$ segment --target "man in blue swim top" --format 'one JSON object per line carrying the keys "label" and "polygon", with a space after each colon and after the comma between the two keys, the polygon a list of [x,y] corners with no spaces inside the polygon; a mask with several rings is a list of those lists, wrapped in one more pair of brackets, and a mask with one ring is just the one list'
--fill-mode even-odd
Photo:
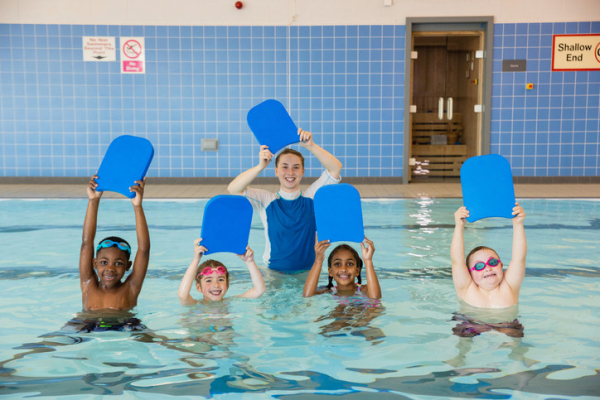
{"label": "man in blue swim top", "polygon": [[280,183],[280,190],[276,193],[247,187],[270,163],[273,155],[266,145],[261,146],[258,165],[238,175],[228,186],[228,191],[232,194],[243,195],[249,199],[254,209],[259,213],[265,229],[266,246],[262,261],[271,269],[284,272],[300,272],[311,268],[315,258],[313,243],[315,239],[316,226],[313,199],[315,193],[322,186],[339,183],[342,163],[326,150],[314,143],[312,134],[299,128],[298,133],[301,146],[310,151],[326,169],[319,178],[305,191],[300,191],[300,184],[305,171],[304,166],[304,159],[301,153],[291,149],[285,149],[276,157],[275,171]]}

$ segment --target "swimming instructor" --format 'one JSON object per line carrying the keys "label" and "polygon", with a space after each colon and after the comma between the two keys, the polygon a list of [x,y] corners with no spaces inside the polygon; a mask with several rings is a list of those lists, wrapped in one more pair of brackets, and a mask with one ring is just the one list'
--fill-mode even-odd
{"label": "swimming instructor", "polygon": [[228,186],[229,193],[245,196],[260,215],[265,231],[266,246],[262,261],[271,269],[287,273],[294,273],[310,269],[315,259],[314,245],[316,229],[313,198],[319,188],[326,185],[339,183],[342,166],[341,162],[323,148],[314,143],[313,136],[310,132],[298,129],[300,145],[312,153],[321,163],[325,169],[319,178],[305,191],[300,190],[300,184],[305,172],[304,158],[300,152],[287,148],[278,155],[275,162],[275,172],[281,186],[277,194],[264,190],[247,187],[271,162],[273,155],[267,145],[260,146],[259,164],[238,175]]}

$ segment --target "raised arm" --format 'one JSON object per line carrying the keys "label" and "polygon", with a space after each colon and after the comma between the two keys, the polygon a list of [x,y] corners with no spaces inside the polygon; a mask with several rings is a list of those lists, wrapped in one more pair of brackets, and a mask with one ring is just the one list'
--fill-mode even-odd
{"label": "raised arm", "polygon": [[527,245],[524,227],[524,219],[526,215],[523,209],[517,202],[512,212],[513,218],[513,234],[512,257],[509,266],[506,271],[504,276],[506,281],[514,292],[518,293],[525,275],[526,263]]}
{"label": "raised arm", "polygon": [[319,242],[315,233],[315,260],[311,269],[308,275],[304,286],[303,295],[305,297],[311,297],[316,294],[316,291],[322,267],[325,257],[325,253],[326,249],[330,246],[329,240],[324,240]]}
{"label": "raised arm", "polygon": [[253,284],[253,288],[240,295],[240,297],[251,298],[259,298],[266,290],[264,281],[262,275],[255,262],[253,258],[254,254],[251,248],[247,246],[245,254],[239,256],[245,263],[248,268]]}
{"label": "raised arm", "polygon": [[80,273],[80,285],[82,290],[90,281],[97,282],[97,276],[93,267],[94,250],[94,243],[97,226],[97,217],[100,199],[103,192],[96,191],[97,184],[95,180],[98,175],[93,175],[87,185],[87,192],[89,200],[83,226],[82,243],[80,253],[79,271]]}
{"label": "raised arm", "polygon": [[135,296],[139,295],[145,278],[149,262],[150,246],[150,239],[148,227],[144,212],[142,205],[145,182],[145,178],[141,181],[135,181],[135,185],[130,187],[130,191],[135,192],[136,196],[131,200],[134,208],[136,224],[137,246],[137,250],[133,265],[132,271],[127,279]]}
{"label": "raised arm", "polygon": [[180,301],[181,305],[187,306],[188,305],[196,304],[197,302],[190,294],[191,288],[193,284],[196,277],[196,272],[202,256],[207,250],[205,247],[200,245],[202,239],[198,239],[194,241],[194,256],[183,277],[178,290],[178,297]]}
{"label": "raised arm", "polygon": [[300,137],[300,145],[310,151],[321,163],[328,171],[332,178],[339,179],[342,168],[342,163],[337,158],[321,147],[314,143],[312,134],[299,128],[298,133]]}
{"label": "raised arm", "polygon": [[243,172],[234,179],[228,186],[228,192],[231,194],[235,194],[239,195],[243,194],[247,187],[269,164],[273,156],[273,155],[266,145],[262,145],[260,148],[259,159],[259,164]]}
{"label": "raised arm", "polygon": [[[365,237],[364,242],[361,242],[361,246],[364,265],[366,269],[367,281],[367,293],[369,298],[376,299],[381,299],[381,292],[380,285],[378,280],[377,275],[374,269],[372,258],[375,250],[373,242]],[[366,242],[367,246],[364,246]]]}
{"label": "raised arm", "polygon": [[455,220],[455,227],[451,244],[451,251],[450,251],[452,266],[452,275],[455,288],[459,297],[463,297],[462,295],[467,288],[473,283],[471,276],[465,262],[464,237],[464,228],[466,223],[466,219],[469,215],[469,211],[463,206],[458,209],[454,214]]}

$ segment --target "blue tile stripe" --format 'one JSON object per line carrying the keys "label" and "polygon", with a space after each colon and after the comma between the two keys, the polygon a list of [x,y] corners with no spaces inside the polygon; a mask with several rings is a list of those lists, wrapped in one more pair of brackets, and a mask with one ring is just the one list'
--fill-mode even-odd
{"label": "blue tile stripe", "polygon": [[[1,176],[88,176],[96,170],[110,141],[121,134],[132,134],[148,138],[155,147],[155,157],[148,176],[171,177],[231,177],[256,164],[258,146],[245,121],[247,110],[265,99],[276,98],[284,103],[299,126],[314,133],[316,141],[337,156],[345,165],[345,176],[402,176],[403,132],[402,116],[404,75],[404,26],[318,26],[314,27],[182,26],[4,25],[0,26],[0,126]],[[118,62],[106,63],[82,62],[82,36],[145,36],[147,73],[143,75],[121,75]],[[201,138],[216,137],[220,141],[219,152],[201,152]],[[320,164],[310,156],[307,161],[307,177],[321,174]],[[264,176],[274,176],[273,169],[268,169]]]}
{"label": "blue tile stripe", "polygon": [[[344,177],[401,177],[403,172],[404,53],[405,26],[321,26],[279,27],[259,26],[125,26],[0,24],[0,176],[90,176],[97,168],[110,141],[123,133],[147,137],[155,146],[155,157],[148,176],[171,177],[232,177],[257,163],[257,145],[244,120],[248,109],[267,98],[276,98],[284,103],[299,126],[314,132],[316,140],[345,163]],[[550,72],[552,35],[564,33],[600,33],[600,22],[555,23],[496,24],[494,32],[491,151],[508,157],[515,176],[599,176],[599,106],[600,72]],[[117,63],[82,62],[82,36],[145,36],[147,73],[143,75],[121,75]],[[528,59],[528,72],[501,72],[502,59]],[[219,152],[202,152],[199,141],[206,137],[219,138]],[[307,176],[319,176],[321,166],[310,156],[307,161]],[[525,89],[526,82],[535,84],[533,92]],[[264,176],[274,176],[272,168]]]}
{"label": "blue tile stripe", "polygon": [[[505,156],[509,161],[515,176],[600,176],[599,102],[600,71],[579,71],[551,72],[553,34],[571,34],[600,33],[600,22],[557,23],[524,23],[495,25],[494,34],[491,151]],[[527,59],[527,72],[502,72],[502,59]],[[526,83],[534,83],[534,90],[526,90]]]}

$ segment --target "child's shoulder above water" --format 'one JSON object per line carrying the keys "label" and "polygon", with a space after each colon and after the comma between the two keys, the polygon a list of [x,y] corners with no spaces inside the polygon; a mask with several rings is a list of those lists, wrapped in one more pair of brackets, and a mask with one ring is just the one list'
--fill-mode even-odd
{"label": "child's shoulder above water", "polygon": [[512,306],[518,303],[521,285],[524,278],[527,246],[523,223],[525,213],[522,207],[517,202],[513,210],[513,237],[512,256],[507,269],[503,270],[504,264],[495,250],[486,246],[477,246],[465,258],[464,243],[464,229],[469,212],[465,207],[460,207],[455,213],[455,227],[451,247],[452,273],[454,285],[459,299],[475,307],[492,308],[503,308]]}
{"label": "child's shoulder above water", "polygon": [[[332,293],[339,295],[350,296],[361,293],[370,298],[381,299],[381,291],[378,279],[373,264],[373,256],[375,249],[373,242],[367,238],[361,243],[362,259],[354,248],[345,244],[340,245],[333,249],[327,260],[328,266],[329,283],[326,288],[317,289],[319,279],[323,263],[325,259],[325,252],[330,246],[330,242],[326,240],[319,242],[315,237],[315,248],[316,258],[305,283],[303,295],[307,298],[317,294]],[[367,283],[363,285],[361,274],[364,265],[366,271]]]}
{"label": "child's shoulder above water", "polygon": [[[208,249],[201,245],[202,238],[194,240],[194,257],[182,279],[178,292],[179,301],[183,305],[190,305],[198,303],[190,294],[194,281],[197,291],[202,294],[202,301],[222,301],[229,288],[230,278],[230,274],[226,266],[221,262],[214,260],[208,260],[200,263],[201,258]],[[245,254],[239,256],[241,260],[245,263],[248,269],[253,283],[253,287],[239,296],[247,298],[259,298],[265,291],[265,285],[261,274],[254,260],[254,254],[251,248],[247,246]]]}
{"label": "child's shoulder above water", "polygon": [[[148,266],[150,249],[150,238],[142,204],[145,181],[137,181],[130,189],[136,196],[131,200],[134,210],[136,223],[137,249],[134,260],[130,261],[132,250],[130,245],[122,238],[115,236],[104,238],[94,249],[94,241],[96,233],[98,210],[102,192],[97,191],[96,174],[88,181],[87,192],[89,200],[84,222],[79,267],[83,306],[84,310],[114,309],[121,310],[129,309],[135,306],[143,284]],[[125,274],[130,270],[130,274],[125,279]]]}

